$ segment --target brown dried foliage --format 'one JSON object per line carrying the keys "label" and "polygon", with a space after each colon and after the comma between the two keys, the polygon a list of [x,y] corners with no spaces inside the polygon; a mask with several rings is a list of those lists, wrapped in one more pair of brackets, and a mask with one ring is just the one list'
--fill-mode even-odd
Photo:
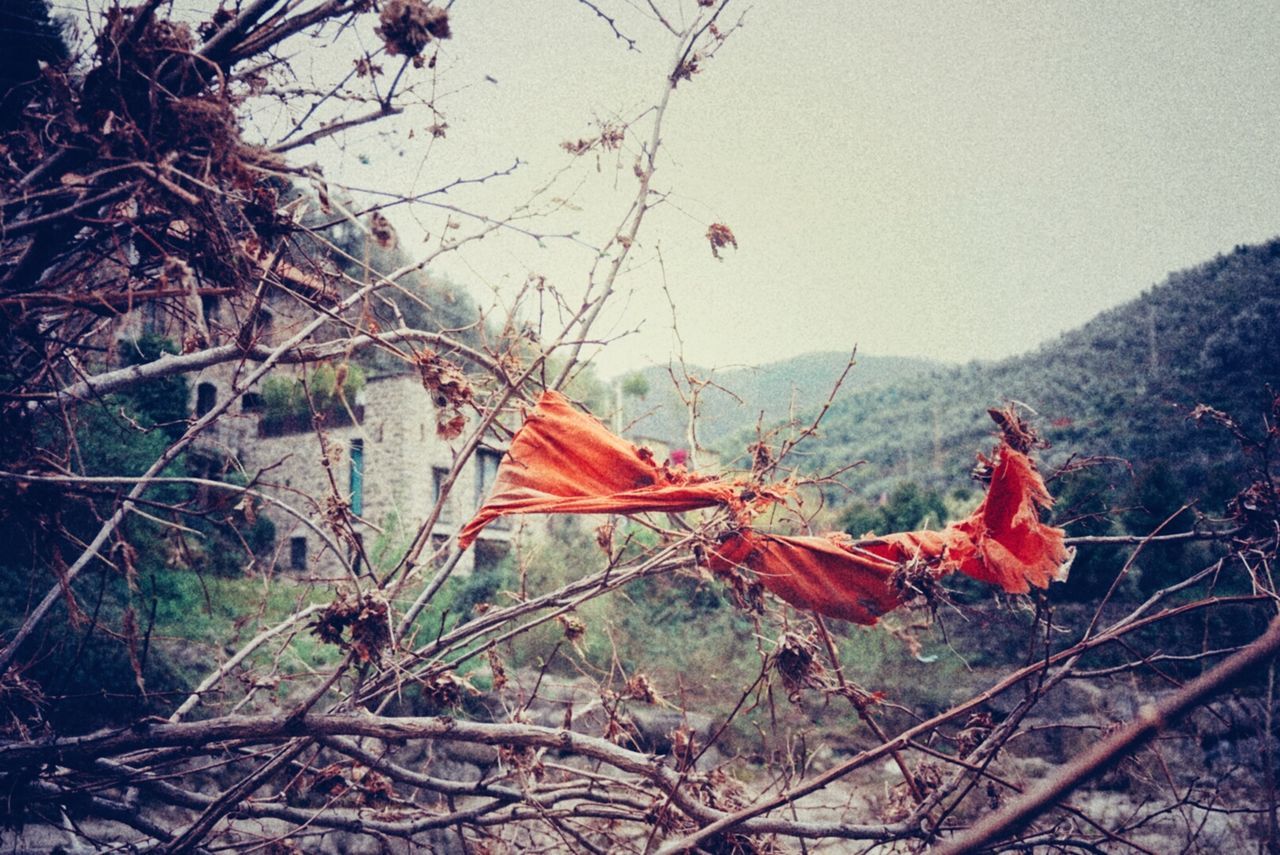
{"label": "brown dried foliage", "polygon": [[391,634],[388,603],[378,591],[367,591],[357,594],[345,588],[340,588],[334,600],[312,623],[311,631],[324,642],[352,650],[361,663],[381,663],[383,652],[391,646]]}
{"label": "brown dried foliage", "polygon": [[448,11],[419,0],[388,0],[379,17],[380,25],[376,31],[384,41],[389,54],[410,57],[418,57],[427,45],[435,39],[447,39],[451,36]]}
{"label": "brown dried foliage", "polygon": [[653,685],[650,679],[644,674],[635,674],[628,679],[621,696],[628,699],[637,700],[650,705],[663,704],[664,700]]}
{"label": "brown dried foliage", "polygon": [[738,244],[735,235],[729,227],[721,223],[713,223],[707,230],[706,237],[709,242],[712,253],[715,258],[722,260],[721,251],[731,245],[736,251]]}
{"label": "brown dried foliage", "polygon": [[557,616],[557,621],[561,624],[565,638],[572,644],[577,644],[585,637],[587,626],[578,616],[570,614]]}
{"label": "brown dried foliage", "polygon": [[424,388],[431,393],[433,402],[437,409],[437,432],[443,439],[455,439],[466,425],[466,418],[461,411],[463,407],[470,405],[474,402],[475,390],[460,366],[429,349],[424,349],[416,355],[415,360],[419,368]]}
{"label": "brown dried foliage", "polygon": [[825,670],[818,658],[819,652],[819,645],[817,633],[802,635],[790,631],[784,633],[779,639],[771,658],[773,667],[781,677],[789,696],[793,699],[797,699],[804,688],[818,688],[825,685]]}
{"label": "brown dried foliage", "polygon": [[178,318],[187,331],[178,337],[185,352],[205,345],[189,301],[192,296],[236,294],[254,281],[254,263],[243,249],[245,241],[270,242],[289,227],[278,211],[282,159],[243,139],[236,111],[249,90],[230,85],[225,69],[197,55],[198,41],[186,24],[141,15],[140,8],[112,6],[98,31],[90,70],[82,76],[56,66],[47,67],[21,111],[0,124],[0,193],[6,230],[0,237],[0,312],[8,328],[18,331],[14,353],[15,381],[28,392],[47,391],[57,378],[41,370],[51,340],[74,341],[99,317],[119,315],[147,301]]}
{"label": "brown dried foliage", "polygon": [[1022,453],[1030,453],[1033,449],[1042,448],[1047,448],[1048,444],[1041,439],[1036,432],[1020,415],[1015,406],[1010,405],[999,409],[994,408],[988,409],[988,414],[1001,430],[1003,437],[1010,447]]}
{"label": "brown dried foliage", "polygon": [[601,133],[591,138],[580,138],[575,141],[565,141],[561,143],[561,148],[575,156],[584,154],[594,149],[607,150],[616,150],[620,148],[625,139],[625,128],[619,125],[611,123],[606,123],[601,126]]}
{"label": "brown dried foliage", "polygon": [[[442,829],[468,851],[773,851],[818,835],[822,847],[919,851],[940,846],[977,812],[1001,810],[1016,796],[997,768],[1025,742],[993,703],[1001,692],[1030,708],[1063,680],[1089,677],[1076,663],[1102,650],[1106,668],[1154,675],[1161,688],[1190,672],[1214,672],[1211,632],[1230,622],[1224,645],[1249,644],[1241,626],[1273,605],[1272,574],[1280,503],[1269,462],[1277,414],[1259,440],[1225,414],[1205,406],[1194,417],[1224,426],[1246,444],[1254,469],[1232,507],[1232,556],[1209,568],[1200,595],[1185,587],[1124,624],[1102,622],[1078,650],[1039,611],[1027,634],[1028,656],[992,690],[939,714],[883,703],[874,709],[914,779],[891,793],[889,815],[903,824],[875,824],[856,798],[830,811],[829,789],[792,810],[791,793],[821,788],[886,757],[878,731],[822,774],[791,766],[796,746],[755,725],[804,715],[798,734],[822,733],[824,709],[774,709],[773,677],[795,698],[805,689],[848,698],[861,714],[883,699],[824,667],[818,637],[765,601],[759,580],[732,567],[717,576],[751,625],[735,652],[757,650],[740,706],[706,744],[691,711],[669,735],[674,758],[638,744],[649,736],[627,714],[627,701],[683,708],[688,682],[676,697],[658,663],[617,660],[618,670],[598,669],[594,651],[568,651],[589,700],[539,710],[539,689],[565,677],[552,662],[529,683],[497,654],[528,664],[518,645],[540,626],[582,647],[587,625],[574,613],[590,599],[636,581],[687,572],[693,562],[615,546],[613,530],[597,531],[599,573],[544,592],[533,588],[517,602],[443,615],[428,629],[409,620],[403,648],[394,641],[391,607],[429,590],[416,554],[366,591],[342,589],[309,622],[314,635],[351,653],[334,672],[291,669],[300,617],[234,663],[215,650],[212,688],[199,691],[209,718],[138,719],[96,734],[66,733],[42,716],[43,690],[16,668],[0,673],[0,763],[6,823],[41,822],[57,833],[115,823],[136,849],[310,851],[320,834],[360,835],[384,847],[429,849]],[[200,30],[115,8],[98,36],[91,71],[82,77],[49,66],[17,116],[0,116],[0,181],[5,229],[0,234],[0,318],[10,331],[2,427],[26,418],[29,406],[96,369],[76,346],[98,322],[148,302],[182,324],[175,338],[189,354],[231,340],[239,358],[262,358],[252,323],[228,338],[200,326],[191,298],[230,297],[244,309],[261,290],[283,286],[321,315],[338,303],[333,277],[319,259],[293,253],[296,224],[282,199],[289,173],[275,156],[243,140],[238,118],[244,100],[262,92],[274,63],[287,68],[287,53],[264,50],[275,27],[321,8],[333,14],[311,22],[341,32],[373,2],[278,5],[208,58],[196,56],[253,3],[219,8]],[[1027,848],[1068,833],[1090,852],[1128,847],[1123,837],[1194,805],[1188,789],[1132,775],[1144,801],[1130,819],[1093,826],[1061,799],[996,847]],[[450,35],[444,10],[418,0],[386,0],[378,30],[389,51],[426,67],[429,44]],[[479,395],[476,377],[433,350],[415,360],[439,410],[439,433],[457,437]],[[77,604],[69,563],[85,546],[65,542],[48,550],[48,582],[66,598],[61,620],[79,638],[99,630],[99,616]],[[1181,612],[1197,619],[1205,648],[1162,663],[1146,635]],[[308,498],[341,547],[357,554],[350,507],[340,488]],[[1266,824],[1276,804],[1252,779],[1248,794],[1214,793],[1214,810]],[[149,621],[142,610],[123,613],[118,639],[142,690]],[[25,485],[12,493],[16,505],[48,504],[43,525],[60,528],[66,493]],[[942,602],[927,566],[908,563],[894,577],[903,595]],[[147,590],[126,534],[104,541],[103,558]],[[684,537],[704,548],[726,533],[716,522],[660,532],[661,549]],[[625,129],[606,125],[597,136],[564,145],[572,154],[618,149]],[[1015,447],[1031,448],[1036,438],[1011,410],[992,414]],[[484,698],[458,673],[487,656],[495,693]],[[712,56],[689,40],[670,81],[688,79]],[[716,258],[738,244],[731,229],[716,222],[705,235]],[[763,443],[753,449],[755,473],[776,469],[791,445],[774,454]],[[751,733],[751,749],[718,767],[709,749],[742,748],[737,732]],[[263,613],[238,618],[238,638],[262,638]],[[488,354],[506,378],[527,367],[512,352]],[[389,249],[396,239],[388,220],[368,217],[374,240]],[[914,629],[885,624],[908,654],[922,650]],[[454,752],[484,767],[479,777],[452,774]],[[388,82],[368,56],[358,62],[356,80]],[[447,125],[435,112],[417,123],[438,138]],[[355,331],[379,332],[359,315],[339,317]],[[172,536],[173,565],[189,561],[184,540]],[[287,775],[256,779],[278,757]],[[239,780],[255,786],[240,798],[226,785]],[[103,508],[122,508],[120,497],[94,496]],[[322,194],[320,204],[331,217],[342,207]],[[684,842],[716,821],[728,827]],[[66,458],[31,465],[65,470]],[[329,475],[345,464],[335,448]],[[1187,849],[1201,845],[1190,822]],[[300,710],[281,701],[312,697]],[[254,502],[239,496],[247,522]],[[512,709],[513,683],[525,693]]]}

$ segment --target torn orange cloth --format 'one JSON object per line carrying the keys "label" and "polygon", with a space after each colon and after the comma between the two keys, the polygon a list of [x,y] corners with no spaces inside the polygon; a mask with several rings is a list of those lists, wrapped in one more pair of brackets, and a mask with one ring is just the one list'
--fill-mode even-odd
{"label": "torn orange cloth", "polygon": [[967,537],[973,550],[953,548],[960,571],[974,578],[999,585],[1009,593],[1027,593],[1030,585],[1046,589],[1052,581],[1063,581],[1072,554],[1064,545],[1064,530],[1040,523],[1039,511],[1054,503],[1029,456],[1001,443],[993,468],[990,485],[983,503],[966,519],[947,528]]}
{"label": "torn orange cloth", "polygon": [[891,580],[898,566],[895,562],[856,555],[837,539],[828,537],[785,537],[744,530],[733,535],[709,555],[709,567],[721,571],[733,566],[748,566],[768,591],[797,608],[861,624],[874,624],[879,616],[901,604],[902,599]]}
{"label": "torn orange cloth", "polygon": [[[739,564],[752,570],[768,590],[794,606],[862,624],[871,624],[911,593],[894,578],[899,567],[918,561],[935,577],[958,571],[1019,594],[1061,578],[1069,559],[1062,530],[1039,522],[1039,511],[1053,502],[1029,457],[1002,441],[991,464],[992,475],[986,498],[969,517],[940,531],[916,531],[854,540],[840,533],[826,537],[787,537],[758,533],[743,527],[710,552],[709,566],[720,571]],[[479,512],[459,533],[459,548],[467,549],[487,523],[502,515],[522,513],[601,513],[680,512],[720,505],[743,511],[742,486],[714,478],[690,475],[681,467],[658,466],[650,453],[616,436],[592,417],[575,409],[561,394],[548,390],[517,433],[497,473],[493,492]],[[763,491],[755,502],[775,501],[778,494]]]}
{"label": "torn orange cloth", "polygon": [[500,467],[490,497],[475,516],[458,534],[459,549],[467,549],[487,523],[506,514],[557,513],[602,513],[681,512],[720,505],[739,505],[738,488],[721,480],[687,473],[682,467],[659,466],[648,452],[611,433],[596,419],[575,409],[563,395],[547,390],[516,435]]}
{"label": "torn orange cloth", "polygon": [[737,532],[710,554],[710,567],[719,571],[738,564],[752,570],[767,590],[796,607],[863,624],[874,624],[878,617],[900,604],[911,593],[893,579],[899,567],[917,560],[936,578],[956,571],[1000,586],[1010,593],[1026,593],[1031,585],[1047,587],[1050,581],[1060,579],[1070,557],[1060,529],[1040,523],[1038,511],[1052,501],[1028,456],[1001,442],[994,464],[990,486],[982,504],[967,518],[940,531],[916,531],[855,540],[838,534],[826,537],[783,537],[746,531]]}

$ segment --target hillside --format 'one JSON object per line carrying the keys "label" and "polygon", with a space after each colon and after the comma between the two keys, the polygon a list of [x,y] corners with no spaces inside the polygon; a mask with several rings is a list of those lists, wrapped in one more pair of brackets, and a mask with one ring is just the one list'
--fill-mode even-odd
{"label": "hillside", "polygon": [[[699,367],[690,367],[687,372],[696,381],[711,381],[700,394],[698,438],[701,444],[713,448],[762,419],[766,425],[786,420],[793,411],[804,415],[827,399],[848,361],[849,353],[817,352],[761,366],[727,369],[711,372]],[[678,447],[687,444],[688,410],[674,384],[671,373],[666,367],[653,367],[640,372],[648,389],[643,396],[624,395],[622,401],[623,423],[629,435],[657,439]],[[837,401],[893,385],[908,383],[936,368],[939,364],[923,359],[877,356],[858,356],[857,365],[839,391]],[[682,388],[689,389],[684,376],[677,372]]]}
{"label": "hillside", "polygon": [[1045,454],[1051,464],[1071,454],[1115,455],[1133,461],[1139,470],[1159,465],[1177,473],[1193,493],[1205,491],[1217,468],[1231,463],[1232,446],[1219,431],[1191,423],[1186,415],[1199,402],[1233,413],[1244,423],[1260,431],[1267,384],[1280,388],[1280,238],[1259,246],[1240,247],[1201,266],[1174,274],[1133,301],[1105,313],[1027,355],[998,362],[932,369],[900,381],[858,390],[838,402],[826,419],[822,436],[809,444],[807,466],[818,472],[863,457],[869,462],[846,480],[863,495],[872,495],[906,479],[946,488],[962,484],[974,451],[987,443],[992,427],[984,410],[1014,400],[1029,406],[1039,415],[1034,421],[1053,448]]}

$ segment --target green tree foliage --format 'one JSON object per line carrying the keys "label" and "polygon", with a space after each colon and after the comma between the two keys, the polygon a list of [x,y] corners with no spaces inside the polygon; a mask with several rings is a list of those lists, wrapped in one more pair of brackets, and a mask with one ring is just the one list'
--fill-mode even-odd
{"label": "green tree foliage", "polygon": [[625,377],[622,382],[621,390],[623,395],[629,397],[642,400],[646,399],[649,394],[651,389],[648,378],[643,373],[635,372]]}
{"label": "green tree foliage", "polygon": [[[1052,521],[1066,527],[1072,534],[1082,536],[1102,536],[1118,534],[1120,530],[1114,520],[1114,509],[1119,502],[1116,480],[1128,476],[1109,467],[1097,466],[1070,471],[1049,485],[1056,498]],[[1096,602],[1110,587],[1121,564],[1119,546],[1104,544],[1079,545],[1066,583],[1051,589],[1055,597],[1067,601]]]}
{"label": "green tree foliage", "polygon": [[[123,403],[137,414],[145,417],[150,422],[145,426],[159,428],[163,435],[171,440],[177,439],[187,428],[189,385],[187,378],[181,374],[169,377],[156,379],[133,390]],[[155,334],[146,334],[136,339],[119,343],[119,360],[122,365],[139,365],[154,361],[164,354],[175,354],[178,350],[171,340]]]}
{"label": "green tree foliage", "polygon": [[1252,247],[1244,247],[1191,270],[1175,274],[1134,301],[1103,314],[1032,353],[999,362],[935,369],[904,382],[856,393],[837,402],[825,420],[823,433],[807,446],[814,471],[830,470],[855,458],[869,461],[846,479],[862,496],[877,493],[904,479],[939,487],[961,483],[974,451],[990,443],[993,428],[984,411],[1013,399],[1025,403],[1038,414],[1035,423],[1053,447],[1041,455],[1047,471],[1074,453],[1123,457],[1139,468],[1161,461],[1190,491],[1184,498],[1209,499],[1209,471],[1237,460],[1235,446],[1223,431],[1201,428],[1186,418],[1197,403],[1206,403],[1247,420],[1264,411],[1268,402],[1266,384],[1280,385],[1280,239]]}
{"label": "green tree foliage", "polygon": [[364,388],[366,380],[364,371],[358,364],[344,363],[340,368],[328,363],[322,363],[304,377],[286,375],[266,377],[260,385],[263,405],[262,424],[264,431],[310,430],[313,412],[341,420],[349,417],[347,410],[356,406],[358,393]]}
{"label": "green tree foliage", "polygon": [[890,492],[883,502],[874,505],[864,500],[858,500],[850,504],[841,515],[839,525],[843,530],[856,537],[870,533],[883,534],[928,528],[938,528],[944,524],[948,515],[947,508],[940,493],[913,482],[902,482]]}
{"label": "green tree foliage", "polygon": [[[365,307],[367,321],[382,331],[404,327],[433,333],[448,332],[453,339],[472,346],[482,345],[485,333],[479,309],[465,287],[437,272],[413,270],[397,279],[397,287],[383,292]],[[397,271],[409,264],[410,256],[402,247],[390,222],[379,212],[361,217],[359,226],[335,208],[327,211],[312,198],[313,207],[306,221],[319,237],[301,236],[294,254],[300,264],[310,266],[322,259],[351,280],[362,282]],[[374,375],[412,370],[412,365],[400,356],[382,348],[366,348],[355,359]],[[355,211],[351,199],[335,200],[348,212]],[[303,191],[295,187],[292,192],[301,195]]]}
{"label": "green tree foliage", "polygon": [[[46,621],[32,648],[30,673],[55,696],[74,686],[78,691],[53,703],[45,710],[50,720],[73,729],[84,729],[163,708],[157,696],[187,689],[186,660],[172,644],[161,645],[155,638],[190,620],[194,613],[217,607],[205,594],[201,575],[234,576],[270,553],[275,528],[239,495],[165,482],[145,493],[144,515],[131,515],[109,547],[71,585],[82,608],[75,616]],[[149,382],[69,411],[65,418],[39,417],[33,429],[33,441],[47,453],[62,450],[65,469],[83,475],[140,476],[188,426],[189,384],[181,375]],[[58,576],[66,555],[77,555],[109,511],[120,486],[67,488],[39,483],[26,485],[0,482],[0,541],[7,546],[0,560],[0,632],[15,630],[49,578]],[[227,480],[220,459],[189,451],[164,470],[164,477],[195,476]],[[120,344],[119,357],[126,365],[147,362],[176,351],[171,341],[153,335]]]}
{"label": "green tree foliage", "polygon": [[[1194,502],[1194,512],[1220,516],[1227,501],[1242,487],[1243,459],[1228,433],[1187,419],[1196,404],[1205,403],[1230,412],[1247,425],[1265,411],[1269,386],[1280,388],[1280,239],[1255,247],[1244,247],[1191,270],[1176,274],[1138,299],[1105,314],[1024,357],[926,372],[911,380],[861,392],[837,402],[823,424],[823,431],[806,446],[813,471],[831,470],[855,458],[869,461],[845,479],[862,498],[887,491],[907,479],[925,489],[949,489],[960,484],[974,450],[992,444],[993,428],[984,410],[1014,399],[1035,411],[1034,421],[1052,447],[1040,453],[1041,469],[1049,476],[1067,459],[1098,454],[1113,463],[1071,473],[1049,484],[1059,501],[1053,518],[1066,523],[1069,535],[1148,534],[1185,503]],[[1159,588],[1205,557],[1204,547],[1153,544],[1145,548],[1122,589],[1136,595]],[[1080,548],[1069,583],[1054,596],[1088,600],[1106,592],[1115,576],[1117,551],[1095,545]],[[864,499],[848,505],[841,524],[853,534],[913,527],[915,510],[890,522]],[[1164,534],[1187,530],[1195,518],[1189,510],[1163,529]],[[1114,464],[1117,458],[1130,462],[1132,470]]]}

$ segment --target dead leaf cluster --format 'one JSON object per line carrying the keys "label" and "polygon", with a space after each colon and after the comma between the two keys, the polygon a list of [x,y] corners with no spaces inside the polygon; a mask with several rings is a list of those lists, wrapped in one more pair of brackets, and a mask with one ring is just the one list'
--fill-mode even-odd
{"label": "dead leaf cluster", "polygon": [[452,439],[460,435],[467,421],[462,408],[473,403],[475,390],[460,366],[429,349],[424,349],[416,355],[415,360],[419,368],[424,388],[430,393],[437,410],[437,434],[445,439]]}
{"label": "dead leaf cluster", "polygon": [[730,246],[736,250],[738,245],[735,235],[729,227],[721,223],[713,223],[707,230],[706,237],[709,242],[713,256],[717,259],[722,259],[721,250],[725,249]]}
{"label": "dead leaf cluster", "polygon": [[323,641],[352,651],[361,663],[377,663],[381,661],[383,651],[391,646],[391,634],[388,603],[378,591],[365,591],[358,594],[346,588],[340,588],[332,603],[311,623],[311,631]]}
{"label": "dead leaf cluster", "polygon": [[430,42],[437,39],[447,39],[451,36],[448,11],[421,0],[390,0],[383,8],[379,16],[380,25],[375,31],[384,41],[389,54],[395,56],[418,57]]}

